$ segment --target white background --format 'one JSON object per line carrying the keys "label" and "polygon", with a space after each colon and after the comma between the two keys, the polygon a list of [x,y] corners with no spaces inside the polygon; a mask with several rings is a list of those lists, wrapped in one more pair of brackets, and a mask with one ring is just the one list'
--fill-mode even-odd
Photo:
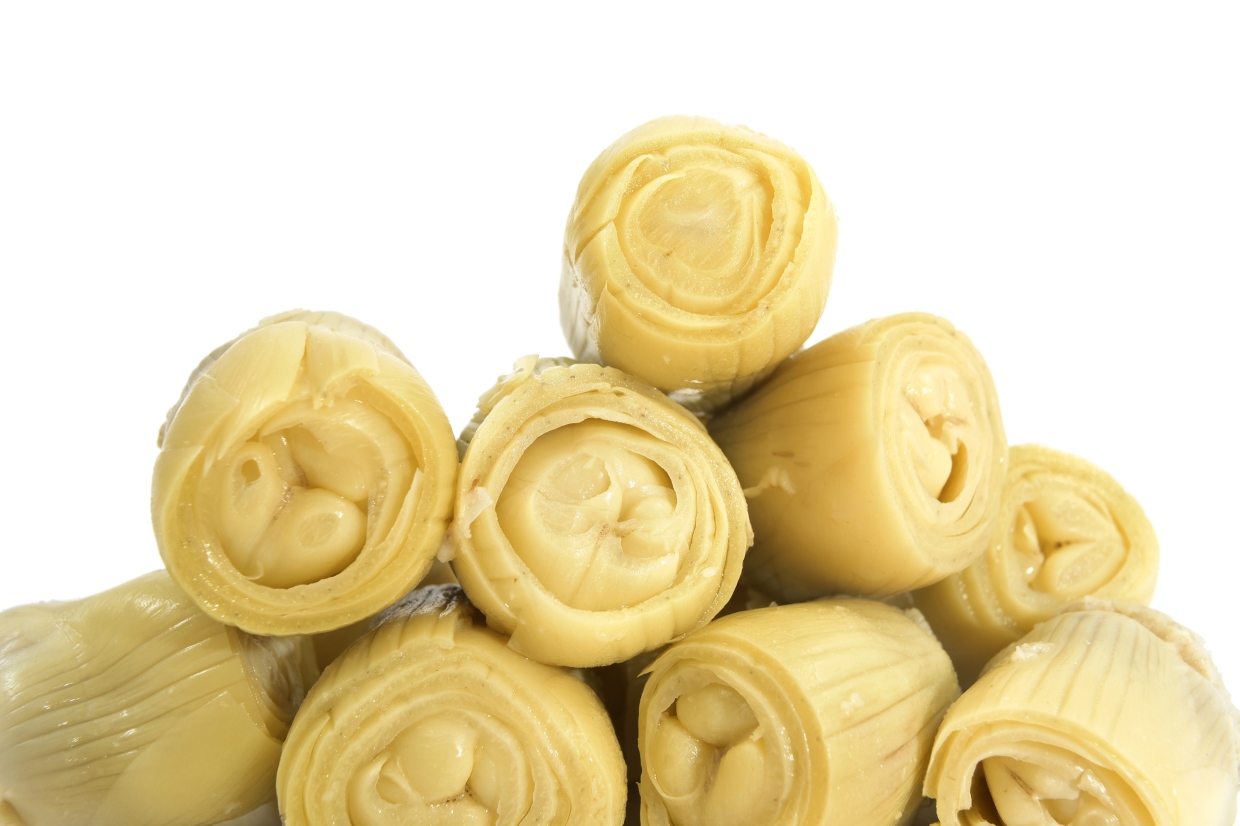
{"label": "white background", "polygon": [[840,216],[840,248],[828,307],[813,340],[874,316],[915,309],[943,314],[973,338],[995,373],[1011,444],[1036,441],[1085,456],[1112,473],[1143,503],[1160,536],[1164,562],[1155,604],[1206,636],[1233,690],[1240,688],[1237,397],[1237,278],[1240,274],[1240,31],[1234,5],[958,4],[803,6],[636,3],[550,8],[464,4],[427,13],[411,4],[212,4],[14,3],[0,7],[0,414],[3,520],[0,605],[84,596],[159,566],[147,510],[156,431],[191,368],[211,349],[269,314],[289,308],[339,309],[390,335],[432,384],[459,431],[479,394],[522,353],[564,354],[556,302],[563,224],[580,175],[595,155],[623,132],[653,117],[682,111],[749,125],[794,146],[816,169]]}

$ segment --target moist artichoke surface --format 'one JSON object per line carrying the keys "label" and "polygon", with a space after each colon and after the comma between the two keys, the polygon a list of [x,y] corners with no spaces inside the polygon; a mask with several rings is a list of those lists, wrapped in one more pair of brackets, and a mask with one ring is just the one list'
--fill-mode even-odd
{"label": "moist artichoke surface", "polygon": [[462,435],[463,454],[452,534],[452,566],[463,587],[494,628],[509,636],[512,649],[544,662],[577,667],[597,666],[621,661],[670,641],[708,622],[732,596],[752,534],[736,475],[697,419],[653,388],[614,369],[563,360],[526,357],[480,401],[478,414]]}
{"label": "moist artichoke surface", "polygon": [[693,409],[712,410],[751,388],[808,339],[824,308],[835,258],[837,223],[833,208],[811,167],[791,149],[760,133],[702,118],[671,116],[649,122],[624,135],[598,157],[583,176],[566,227],[560,295],[561,324],[577,358],[602,361],[654,385]]}
{"label": "moist artichoke surface", "polygon": [[650,675],[641,696],[638,739],[641,756],[642,823],[672,826],[720,826],[791,823],[890,826],[903,822],[921,803],[920,787],[938,721],[959,692],[949,658],[922,622],[890,606],[858,599],[839,599],[742,611],[717,620],[670,647],[647,669]]}
{"label": "moist artichoke surface", "polygon": [[944,319],[922,313],[906,313],[873,320],[833,336],[788,358],[763,386],[710,422],[710,431],[736,470],[746,494],[756,539],[745,572],[761,589],[786,602],[837,593],[882,597],[928,585],[966,567],[983,552],[997,525],[1000,491],[1007,460],[1007,444],[994,383],[986,364],[969,339]]}
{"label": "moist artichoke surface", "polygon": [[25,826],[206,826],[247,813],[273,797],[275,774],[282,744],[295,711],[316,674],[313,654],[304,638],[257,638],[218,623],[201,612],[164,572],[156,572],[82,601],[23,606],[0,613],[0,797]]}
{"label": "moist artichoke surface", "polygon": [[1236,815],[1240,719],[1199,638],[1158,612],[1140,606],[1091,600],[1070,607],[998,654],[980,678],[949,711],[939,731],[925,785],[926,794],[935,798],[942,826],[993,824],[1057,823],[1066,826],[1229,826]]}
{"label": "moist artichoke surface", "polygon": [[968,568],[913,594],[916,602],[952,656],[963,684],[971,684],[991,657],[1070,604],[1085,597],[1148,604],[1154,593],[1160,551],[1154,529],[1138,503],[1112,477],[1079,457],[1035,445],[1022,445],[1011,448],[1009,468],[1003,482],[998,529],[985,553]]}
{"label": "moist artichoke surface", "polygon": [[441,543],[450,511],[456,468],[454,441],[447,418],[428,385],[389,340],[360,322],[338,314],[299,312],[274,317],[215,352],[196,370],[162,431],[152,490],[152,515],[161,554],[170,573],[209,615],[257,634],[319,633],[369,618],[407,593],[426,573]]}
{"label": "moist artichoke surface", "polygon": [[457,586],[438,586],[416,591],[390,611],[331,666],[310,693],[291,729],[280,765],[278,783],[280,810],[286,826],[345,823],[373,826],[388,824],[621,824],[625,802],[625,769],[618,742],[602,705],[586,685],[563,670],[526,659],[508,648],[501,636],[485,628]]}

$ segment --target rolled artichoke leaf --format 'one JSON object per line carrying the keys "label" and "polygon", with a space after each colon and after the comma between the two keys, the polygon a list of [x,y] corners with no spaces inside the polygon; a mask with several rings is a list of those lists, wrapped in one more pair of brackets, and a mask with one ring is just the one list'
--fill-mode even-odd
{"label": "rolled artichoke leaf", "polygon": [[1199,638],[1162,614],[1142,606],[1089,599],[1069,607],[996,655],[978,680],[949,711],[936,739],[924,792],[936,798],[938,816],[942,824],[1016,823],[1117,824],[1137,826],[1228,826],[1234,818],[1239,767],[1240,719]]}
{"label": "rolled artichoke leaf", "polygon": [[1139,503],[1105,472],[1079,457],[1041,446],[1027,444],[1013,447],[1003,484],[998,528],[984,555],[964,570],[913,594],[916,602],[939,632],[966,686],[996,653],[1077,600],[1086,597],[1148,605],[1154,594],[1160,552],[1155,532]]}
{"label": "rolled artichoke leaf", "polygon": [[[921,802],[918,792],[937,722],[959,691],[948,659],[923,622],[890,606],[859,600],[830,600],[753,610],[718,619],[674,645],[646,670],[651,675],[640,704],[643,823],[684,826],[775,822],[896,824],[904,822]],[[730,782],[722,768],[728,760],[736,764],[738,779]]]}
{"label": "rolled artichoke leaf", "polygon": [[733,473],[696,417],[646,384],[596,364],[525,357],[481,399],[478,414],[462,435],[464,454],[450,556],[455,572],[495,629],[508,635],[514,649],[543,661],[572,666],[595,666],[618,661],[662,644],[707,621],[728,601],[752,535]]}
{"label": "rolled artichoke leaf", "polygon": [[983,552],[995,529],[1007,446],[993,381],[976,347],[948,321],[925,313],[905,313],[876,319],[837,334],[786,359],[764,385],[710,422],[710,432],[731,461],[745,489],[756,537],[746,572],[749,580],[782,601],[797,601],[841,592],[881,598],[933,583],[967,566]]}
{"label": "rolled artichoke leaf", "polygon": [[653,384],[692,409],[710,410],[745,392],[809,337],[824,307],[835,256],[837,226],[834,211],[814,172],[796,153],[774,140],[742,127],[729,127],[709,119],[676,116],[657,119],[628,133],[603,152],[584,174],[568,221],[560,296],[562,327],[576,357],[609,364]]}
{"label": "rolled artichoke leaf", "polygon": [[[153,517],[166,565],[204,609],[221,619],[260,633],[319,632],[360,620],[399,598],[425,573],[442,539],[450,507],[456,459],[443,448],[452,440],[447,419],[429,387],[388,340],[361,323],[338,314],[295,312],[272,318],[216,352],[198,368],[162,431],[153,484]],[[285,618],[266,618],[274,610]]]}
{"label": "rolled artichoke leaf", "polygon": [[594,693],[566,671],[527,660],[507,649],[502,638],[485,628],[457,585],[422,588],[381,616],[375,628],[332,664],[312,691],[288,741],[278,780],[281,812],[288,826],[321,822],[344,813],[361,826],[411,822],[480,823],[516,822],[527,816],[546,823],[567,823],[569,816],[619,826],[624,808],[624,769],[619,747],[605,712]]}
{"label": "rolled artichoke leaf", "polygon": [[206,617],[161,570],[81,601],[24,606],[0,614],[0,673],[10,689],[0,717],[0,786],[14,817],[24,818],[27,826],[86,821],[96,825],[205,826],[248,811],[272,797],[281,744],[295,710],[317,673],[312,649],[304,638],[258,639]]}

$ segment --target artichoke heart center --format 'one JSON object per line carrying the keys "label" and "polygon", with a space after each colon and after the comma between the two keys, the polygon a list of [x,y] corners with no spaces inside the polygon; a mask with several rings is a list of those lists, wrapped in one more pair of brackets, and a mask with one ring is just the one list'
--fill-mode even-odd
{"label": "artichoke heart center", "polygon": [[1047,481],[1037,488],[1036,495],[1016,510],[1012,545],[1021,556],[1024,577],[1031,587],[1065,601],[1080,599],[1103,588],[1122,568],[1126,560],[1128,543],[1106,507],[1068,485]]}
{"label": "artichoke heart center", "polygon": [[543,585],[565,604],[587,610],[609,610],[639,603],[672,585],[681,567],[681,551],[689,545],[694,519],[691,509],[680,498],[669,474],[655,458],[666,452],[666,446],[655,437],[627,425],[592,419],[559,427],[537,438],[521,455],[495,506],[500,526],[512,547]]}
{"label": "artichoke heart center", "polygon": [[773,231],[775,194],[768,170],[738,154],[701,148],[683,148],[657,164],[653,159],[643,165],[618,210],[616,224],[623,251],[631,269],[645,287],[672,306],[687,312],[706,314],[738,314],[751,310],[765,293],[770,275],[766,252]]}
{"label": "artichoke heart center", "polygon": [[671,708],[662,715],[651,746],[649,766],[675,826],[740,826],[758,821],[765,805],[766,746],[753,709],[735,689],[721,683],[710,683],[681,694]]}
{"label": "artichoke heart center", "polygon": [[496,823],[503,780],[499,766],[479,733],[468,720],[444,716],[431,716],[418,721],[405,728],[371,760],[367,768],[354,776],[349,788],[349,811],[353,822],[366,826],[403,822],[490,825]]}
{"label": "artichoke heart center", "polygon": [[913,371],[904,388],[904,402],[899,411],[903,434],[904,454],[916,478],[931,498],[943,504],[949,504],[967,498],[972,465],[975,459],[971,454],[970,445],[979,443],[978,428],[967,384],[953,367],[945,364],[921,364]]}
{"label": "artichoke heart center", "polygon": [[1094,772],[1084,766],[1076,765],[1048,768],[1037,763],[1004,756],[995,756],[982,760],[982,769],[990,798],[1003,826],[1122,826],[1139,822],[1122,818],[1128,813],[1108,792],[1106,786]]}
{"label": "artichoke heart center", "polygon": [[341,400],[321,413],[296,405],[294,410],[258,432],[213,467],[215,523],[223,552],[242,575],[261,585],[278,589],[310,584],[335,575],[347,568],[367,544],[383,511],[403,498],[414,478],[408,446],[386,419],[354,402]]}

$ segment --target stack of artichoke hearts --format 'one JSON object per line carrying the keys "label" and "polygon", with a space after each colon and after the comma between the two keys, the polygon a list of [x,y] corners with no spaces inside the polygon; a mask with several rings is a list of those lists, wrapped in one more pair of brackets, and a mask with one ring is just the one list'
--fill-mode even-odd
{"label": "stack of artichoke hearts", "polygon": [[476,415],[456,437],[435,394],[399,348],[379,331],[339,313],[295,311],[269,318],[212,352],[195,370],[160,432],[150,506],[164,569],[87,599],[0,612],[0,826],[288,826],[408,824],[722,826],[777,824],[1000,826],[1227,826],[1236,813],[1240,719],[1199,637],[1149,608],[1158,568],[1158,541],[1141,507],[1111,476],[1080,458],[1038,445],[1008,446],[993,377],[971,340],[946,319],[923,313],[890,314],[803,348],[827,302],[838,238],[835,211],[812,167],[788,146],[752,130],[679,115],[641,125],[606,149],[583,175],[565,230],[559,312],[573,358],[522,357],[479,398]]}

